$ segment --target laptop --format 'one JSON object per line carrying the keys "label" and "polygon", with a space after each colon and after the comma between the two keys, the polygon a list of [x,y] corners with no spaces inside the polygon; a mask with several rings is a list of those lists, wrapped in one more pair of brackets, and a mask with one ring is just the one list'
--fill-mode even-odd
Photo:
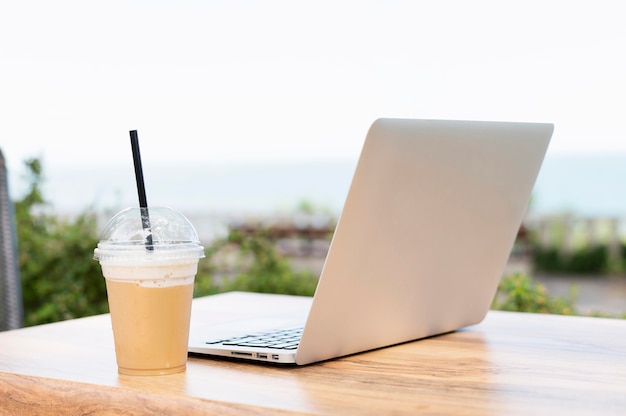
{"label": "laptop", "polygon": [[[265,318],[262,309],[253,321],[233,321],[213,327],[192,325],[188,352],[204,355],[232,357],[287,364],[304,365],[446,333],[480,322],[486,316],[507,262],[553,131],[553,124],[532,123],[399,119],[377,119],[369,129],[310,307],[296,311],[293,319],[286,316]],[[224,302],[224,314],[236,316],[235,306]],[[248,333],[236,334],[239,328]]]}

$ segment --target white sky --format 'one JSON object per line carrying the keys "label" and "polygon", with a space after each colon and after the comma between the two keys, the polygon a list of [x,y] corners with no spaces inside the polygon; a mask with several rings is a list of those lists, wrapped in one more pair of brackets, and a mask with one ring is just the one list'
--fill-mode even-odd
{"label": "white sky", "polygon": [[182,0],[160,1],[139,0],[99,1],[87,0],[0,0],[0,146],[11,167],[32,156],[43,157],[46,164],[130,162],[129,130],[138,129],[144,160],[181,162],[224,161],[238,159],[356,158],[369,124],[378,117],[446,118],[552,122],[557,125],[549,153],[626,152],[626,25],[621,1],[408,1]]}

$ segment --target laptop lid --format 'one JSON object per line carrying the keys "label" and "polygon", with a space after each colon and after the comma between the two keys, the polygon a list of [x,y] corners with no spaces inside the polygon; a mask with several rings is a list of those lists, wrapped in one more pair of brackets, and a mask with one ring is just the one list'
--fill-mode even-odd
{"label": "laptop lid", "polygon": [[[553,130],[552,124],[398,119],[379,119],[370,127],[309,311],[299,311],[300,319],[307,319],[299,346],[293,353],[274,353],[271,349],[258,352],[252,350],[228,351],[201,343],[208,335],[199,334],[192,324],[189,351],[193,352],[298,364],[302,365],[448,332],[481,321],[488,311],[512,247]],[[251,331],[251,325],[262,324],[264,330],[276,327],[273,320],[277,318],[287,323],[289,317],[263,317],[261,310],[255,322],[225,323],[226,332],[233,334],[240,328]]]}
{"label": "laptop lid", "polygon": [[505,267],[553,131],[552,124],[424,120],[379,119],[370,127],[321,276],[296,357],[297,364],[305,364],[447,332],[481,321],[488,311]]}

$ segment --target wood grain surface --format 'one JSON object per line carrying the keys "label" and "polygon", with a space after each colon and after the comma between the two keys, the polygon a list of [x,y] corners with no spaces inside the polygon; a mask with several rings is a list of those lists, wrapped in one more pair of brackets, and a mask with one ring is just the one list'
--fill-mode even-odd
{"label": "wood grain surface", "polygon": [[[457,415],[564,414],[573,415],[626,414],[626,320],[498,312],[490,312],[484,322],[453,333],[302,367],[285,367],[190,356],[186,372],[167,376],[124,376],[117,373],[109,316],[103,315],[0,333],[0,415],[13,415],[204,414],[453,414]],[[275,310],[288,309],[309,299],[269,295],[262,300]],[[195,299],[194,310],[208,311],[219,304],[220,296]],[[228,294],[241,298],[242,305],[248,304],[246,294]],[[251,314],[262,305],[254,304],[247,311]]]}

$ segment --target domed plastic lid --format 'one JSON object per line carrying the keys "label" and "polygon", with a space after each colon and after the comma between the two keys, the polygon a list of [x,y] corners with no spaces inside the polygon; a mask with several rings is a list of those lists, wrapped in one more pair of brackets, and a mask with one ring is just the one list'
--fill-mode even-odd
{"label": "domed plastic lid", "polygon": [[[148,208],[150,229],[144,230],[140,208],[128,208],[118,213],[108,222],[103,231],[97,247],[94,251],[94,259],[101,261],[121,261],[139,257],[164,260],[175,258],[204,258],[204,247],[201,245],[194,227],[184,215],[170,208],[157,206]],[[150,236],[152,244],[148,244]]]}

